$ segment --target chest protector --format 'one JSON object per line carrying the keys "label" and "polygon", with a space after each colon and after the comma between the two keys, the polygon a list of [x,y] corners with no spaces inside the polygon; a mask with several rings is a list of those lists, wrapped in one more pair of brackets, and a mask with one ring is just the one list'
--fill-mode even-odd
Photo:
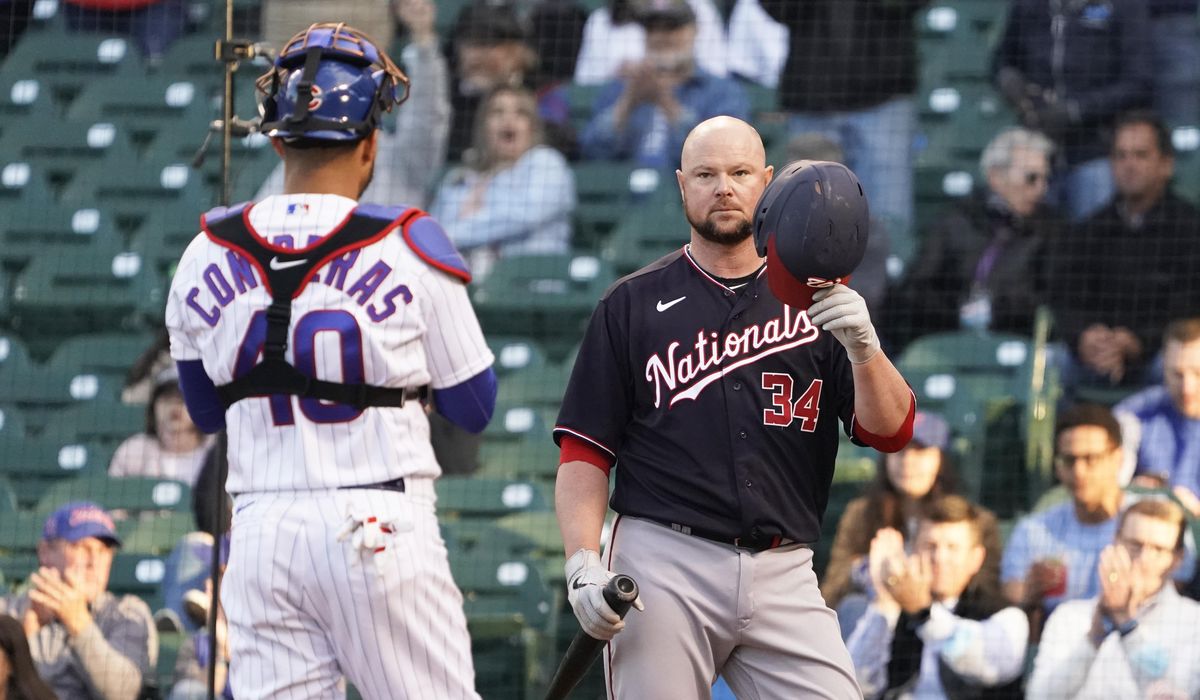
{"label": "chest protector", "polygon": [[[235,207],[214,209],[202,217],[202,228],[212,242],[241,254],[256,267],[272,299],[266,311],[266,333],[262,361],[240,377],[215,388],[225,407],[245,398],[284,394],[350,405],[360,409],[368,407],[402,407],[406,401],[426,398],[428,387],[382,387],[363,383],[349,384],[321,380],[304,374],[285,360],[293,301],[301,293],[318,269],[335,258],[378,241],[426,214],[415,208],[382,210],[372,206],[368,213],[356,208],[336,230],[314,245],[299,249],[289,249],[268,244],[252,231],[248,221],[249,203]],[[385,213],[391,218],[378,216]]]}

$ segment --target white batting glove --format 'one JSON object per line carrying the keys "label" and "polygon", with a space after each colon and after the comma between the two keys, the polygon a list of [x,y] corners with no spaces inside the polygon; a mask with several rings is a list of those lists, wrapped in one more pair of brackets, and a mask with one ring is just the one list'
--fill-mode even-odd
{"label": "white batting glove", "polygon": [[880,350],[880,342],[871,321],[865,301],[857,292],[842,284],[836,284],[831,287],[820,290],[813,295],[814,303],[808,310],[809,319],[815,325],[833,334],[846,349],[850,361],[855,364],[862,364],[873,358]]}
{"label": "white batting glove", "polygon": [[[566,573],[568,600],[584,632],[596,639],[609,640],[624,628],[626,622],[606,603],[602,590],[615,574],[602,566],[597,552],[581,548],[567,560],[564,569]],[[633,602],[633,607],[640,611],[645,609],[639,598]]]}

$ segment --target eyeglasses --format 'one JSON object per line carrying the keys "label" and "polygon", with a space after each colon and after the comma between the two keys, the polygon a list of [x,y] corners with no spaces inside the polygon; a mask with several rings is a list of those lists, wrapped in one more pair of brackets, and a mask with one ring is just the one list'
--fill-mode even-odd
{"label": "eyeglasses", "polygon": [[1128,552],[1131,558],[1135,558],[1139,556],[1143,553],[1158,558],[1167,558],[1172,556],[1176,553],[1173,547],[1165,547],[1152,543],[1140,541],[1125,537],[1119,537],[1118,541]]}
{"label": "eyeglasses", "polygon": [[1046,183],[1048,179],[1048,175],[1044,172],[1030,171],[1023,174],[1022,180],[1026,186],[1032,186]]}
{"label": "eyeglasses", "polygon": [[1054,461],[1055,465],[1061,468],[1068,468],[1073,467],[1075,463],[1080,462],[1089,467],[1094,466],[1113,453],[1111,449],[1111,451],[1080,454],[1075,454],[1059,453],[1054,456]]}

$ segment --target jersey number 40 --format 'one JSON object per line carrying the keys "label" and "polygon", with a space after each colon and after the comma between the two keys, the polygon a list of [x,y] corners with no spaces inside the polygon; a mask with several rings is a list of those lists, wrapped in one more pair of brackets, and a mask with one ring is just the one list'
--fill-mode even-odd
{"label": "jersey number 40", "polygon": [[801,430],[805,432],[815,432],[818,419],[822,380],[814,379],[803,393],[793,400],[794,381],[791,375],[784,373],[775,373],[763,372],[761,380],[763,389],[771,391],[772,407],[763,410],[764,425],[784,427],[790,426],[795,421],[799,421]]}
{"label": "jersey number 40", "polygon": [[[296,322],[291,343],[294,354],[294,365],[308,377],[317,377],[316,337],[320,332],[337,333],[342,376],[341,381],[345,383],[363,383],[365,374],[363,362],[363,346],[361,330],[354,316],[345,310],[320,310],[307,313]],[[264,347],[267,328],[265,310],[255,312],[251,319],[238,352],[234,373],[235,378],[241,376],[258,363]],[[350,405],[324,402],[314,398],[300,398],[299,403],[301,411],[308,420],[322,424],[348,422],[360,417],[362,410]],[[269,399],[273,422],[276,426],[293,425],[295,421],[291,395],[272,395]],[[319,378],[335,381],[333,377],[323,376]]]}

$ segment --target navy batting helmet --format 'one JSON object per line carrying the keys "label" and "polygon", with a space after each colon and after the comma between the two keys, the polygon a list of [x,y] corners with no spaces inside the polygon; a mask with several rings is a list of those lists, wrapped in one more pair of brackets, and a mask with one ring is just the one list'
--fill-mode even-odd
{"label": "navy batting helmet", "polygon": [[379,116],[407,98],[408,78],[365,34],[343,24],[319,23],[292,37],[281,50],[272,68],[258,79],[258,88],[265,94],[260,107],[262,118],[260,130],[269,136],[282,138],[291,145],[301,146],[330,141],[352,142],[361,139],[379,126]]}
{"label": "navy batting helmet", "polygon": [[811,305],[813,294],[820,289],[848,281],[850,275],[862,260],[868,240],[869,214],[867,199],[857,178],[851,170],[842,164],[823,161],[796,161],[783,168],[766,187],[758,203],[754,218],[754,237],[758,253],[767,258],[767,275],[770,288],[779,299],[797,308],[806,309]]}

